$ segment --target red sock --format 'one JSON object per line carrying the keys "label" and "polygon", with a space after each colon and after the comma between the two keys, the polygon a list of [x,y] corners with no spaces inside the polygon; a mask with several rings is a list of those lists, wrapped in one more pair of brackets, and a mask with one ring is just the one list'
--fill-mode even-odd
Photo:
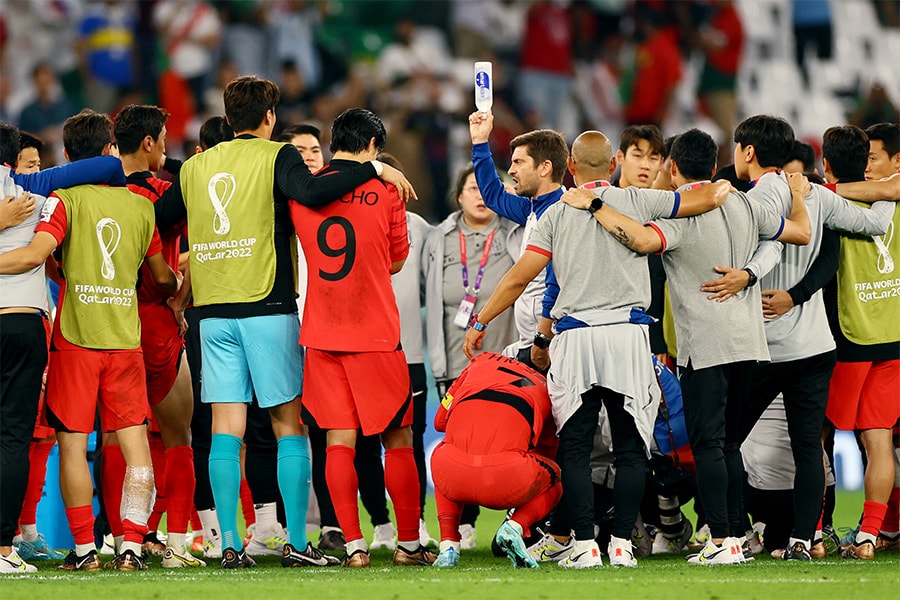
{"label": "red sock", "polygon": [[196,510],[192,505],[192,510],[191,514],[190,521],[191,530],[196,533],[202,533],[202,523]]}
{"label": "red sock", "polygon": [[451,541],[460,542],[459,526],[461,515],[462,505],[448,499],[435,488],[435,497],[436,505],[440,527],[440,537],[441,541]]}
{"label": "red sock", "polygon": [[546,515],[556,506],[562,494],[562,487],[561,482],[557,481],[555,485],[520,507],[516,508],[511,519],[520,525],[523,529],[525,535],[528,535],[531,525]]}
{"label": "red sock", "polygon": [[398,542],[405,542],[419,539],[419,522],[420,516],[418,472],[411,447],[385,449],[385,487],[392,501],[397,522],[398,536]]}
{"label": "red sock", "polygon": [[167,509],[167,532],[172,533],[186,533],[192,509],[195,484],[195,476],[193,462],[193,452],[191,446],[177,446],[166,451],[166,460],[167,464],[165,485],[168,504]]}
{"label": "red sock", "polygon": [[32,525],[36,523],[36,516],[37,506],[41,499],[46,475],[47,460],[56,440],[49,441],[31,441],[29,449],[29,459],[30,467],[26,493],[20,514],[19,523]]}
{"label": "red sock", "polygon": [[102,458],[101,475],[101,487],[107,519],[113,537],[123,536],[123,527],[120,513],[126,465],[121,449],[118,445],[103,445],[101,453]]}
{"label": "red sock", "polygon": [[167,511],[168,501],[166,478],[167,454],[160,434],[152,433],[148,433],[148,442],[150,450],[154,479],[156,490],[156,495],[152,511],[147,523],[147,527],[148,531],[157,531],[163,515]]}
{"label": "red sock", "polygon": [[883,523],[888,504],[871,501],[865,501],[862,521],[860,531],[877,537],[880,528]]}
{"label": "red sock", "polygon": [[241,479],[240,486],[240,498],[241,506],[246,526],[248,527],[256,522],[254,503],[251,490],[246,479]]}
{"label": "red sock", "polygon": [[880,529],[886,533],[897,533],[900,529],[900,487],[893,487],[887,506],[885,517]]}
{"label": "red sock", "polygon": [[129,519],[124,519],[122,522],[124,534],[124,542],[133,542],[138,544],[142,544],[146,535],[149,531],[148,526],[139,524],[134,522]]}
{"label": "red sock", "polygon": [[327,485],[338,521],[347,542],[363,539],[359,520],[358,496],[358,479],[354,465],[355,449],[341,445],[333,445],[326,448],[326,479]]}
{"label": "red sock", "polygon": [[91,505],[86,505],[70,508],[66,508],[66,514],[70,529],[76,545],[85,545],[94,543],[94,518]]}

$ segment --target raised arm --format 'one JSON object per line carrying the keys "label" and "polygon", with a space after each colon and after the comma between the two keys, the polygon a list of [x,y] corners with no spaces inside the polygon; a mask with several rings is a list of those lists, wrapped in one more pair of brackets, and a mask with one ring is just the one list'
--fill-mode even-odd
{"label": "raised arm", "polygon": [[476,181],[486,206],[498,214],[519,224],[524,226],[531,211],[531,200],[527,198],[507,192],[497,172],[490,149],[489,140],[493,125],[493,114],[489,111],[486,115],[477,111],[469,115],[469,127],[472,144],[472,159]]}

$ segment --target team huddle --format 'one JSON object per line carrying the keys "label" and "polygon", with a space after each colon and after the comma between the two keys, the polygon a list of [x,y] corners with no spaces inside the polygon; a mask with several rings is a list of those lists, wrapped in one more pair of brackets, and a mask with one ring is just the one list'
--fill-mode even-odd
{"label": "team huddle", "polygon": [[[254,567],[253,554],[279,554],[283,567],[369,567],[372,556],[360,526],[359,493],[376,526],[372,547],[393,548],[393,565],[453,568],[466,548],[470,506],[509,511],[493,545],[519,569],[552,560],[565,567],[637,566],[640,555],[694,550],[687,562],[706,565],[745,563],[764,548],[783,560],[807,561],[836,551],[849,558],[873,559],[877,550],[900,550],[900,453],[894,448],[900,411],[900,290],[891,257],[900,255],[900,125],[831,127],[823,137],[824,182],[810,171],[788,173],[795,142],[791,125],[778,117],[750,116],[735,129],[734,167],[716,171],[717,144],[696,128],[664,141],[656,126],[626,127],[617,152],[601,131],[584,132],[569,146],[556,131],[536,130],[512,139],[511,191],[496,172],[489,142],[494,116],[478,112],[469,116],[473,164],[457,182],[462,212],[446,230],[419,224],[404,208],[413,188],[384,151],[387,135],[383,122],[367,109],[348,109],[332,123],[330,163],[307,156],[319,144],[316,128],[291,127],[281,142],[271,141],[279,92],[274,82],[241,76],[225,86],[225,116],[204,123],[198,153],[182,163],[165,157],[165,110],[130,104],[112,119],[87,109],[66,121],[63,136],[68,165],[26,175],[11,169],[21,148],[18,130],[0,126],[3,198],[0,208],[0,339],[2,346],[2,494],[0,498],[0,572],[36,572],[29,560],[56,557],[37,532],[34,511],[50,446],[59,444],[61,492],[74,544],[60,570],[146,570],[151,555],[165,568],[201,567],[211,557],[227,569]],[[443,394],[433,427],[446,435],[430,458],[441,537],[434,553],[424,526],[424,369],[407,336],[422,337],[420,290],[445,290],[453,261],[462,261],[463,301],[438,298],[436,326],[426,308],[429,354]],[[866,500],[857,532],[843,541],[834,532],[833,430],[856,431],[866,462]],[[104,565],[95,541],[87,439],[96,428],[102,440],[99,486],[116,556]],[[373,472],[392,500],[396,528],[366,491]],[[311,486],[322,516],[318,546],[306,537]],[[238,498],[256,521],[246,540],[238,534]],[[298,316],[298,250],[309,276]],[[432,355],[432,327],[455,346]],[[477,297],[487,268],[496,274],[490,297]],[[464,186],[484,213],[471,219],[462,196]],[[47,278],[61,287],[52,323]],[[168,522],[165,545],[154,536],[163,512]],[[203,531],[204,544],[191,548],[188,529]],[[682,512],[693,497],[698,531]],[[465,264],[481,256],[473,286]],[[410,277],[414,290],[398,291],[400,277]],[[498,273],[498,253],[513,266]],[[169,182],[155,176],[163,168],[176,176]],[[577,187],[561,186],[567,170]]]}

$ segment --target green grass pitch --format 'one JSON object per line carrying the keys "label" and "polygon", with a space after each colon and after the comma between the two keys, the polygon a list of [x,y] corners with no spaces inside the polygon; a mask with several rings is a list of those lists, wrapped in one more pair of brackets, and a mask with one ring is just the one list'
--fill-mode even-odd
{"label": "green grass pitch", "polygon": [[[809,563],[786,563],[761,555],[752,563],[732,566],[704,567],[687,565],[682,556],[657,556],[641,558],[637,569],[605,568],[573,572],[545,562],[538,570],[514,570],[507,559],[493,558],[488,544],[504,515],[494,511],[483,511],[477,526],[479,546],[475,551],[463,551],[461,565],[455,569],[392,567],[390,551],[373,551],[372,568],[359,571],[339,568],[321,569],[281,569],[278,557],[263,557],[255,570],[225,571],[215,566],[194,570],[162,570],[156,558],[149,571],[138,573],[62,573],[55,568],[58,563],[38,563],[39,573],[0,578],[0,595],[10,599],[52,598],[57,600],[106,599],[127,600],[149,598],[177,599],[312,598],[326,600],[344,598],[359,600],[401,599],[430,600],[545,598],[549,600],[662,598],[667,600],[728,598],[778,600],[785,597],[795,600],[867,598],[900,599],[900,552],[879,554],[873,562],[845,560],[835,557]],[[854,526],[862,503],[862,493],[839,493],[836,524]],[[432,535],[438,534],[432,501],[427,508]]]}

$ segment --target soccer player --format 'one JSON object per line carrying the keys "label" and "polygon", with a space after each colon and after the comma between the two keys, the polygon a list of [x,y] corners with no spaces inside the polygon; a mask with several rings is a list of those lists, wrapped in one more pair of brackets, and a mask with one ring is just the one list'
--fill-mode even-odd
{"label": "soccer player", "polygon": [[[185,538],[193,501],[195,482],[190,427],[192,408],[188,368],[181,369],[183,357],[180,316],[174,314],[168,303],[172,296],[170,292],[155,285],[144,267],[137,297],[142,326],[141,330],[142,348],[147,380],[148,399],[164,445],[165,479],[156,483],[166,501],[168,539],[161,563],[164,568],[196,567],[205,565],[187,551]],[[162,168],[166,147],[166,121],[169,113],[155,106],[128,105],[118,113],[115,123],[115,135],[123,164],[128,189],[156,203],[171,183],[154,177],[152,173]],[[165,262],[177,273],[179,268],[181,229],[179,225],[160,232]],[[117,445],[104,443],[104,472],[108,462],[116,453]],[[110,526],[116,521],[114,509],[110,515]],[[175,383],[179,376],[183,381],[179,386]],[[108,506],[115,507],[117,503],[111,501]]]}
{"label": "soccer player", "polygon": [[[630,539],[645,485],[648,450],[661,396],[651,358],[646,324],[652,320],[644,313],[650,299],[646,260],[615,243],[608,235],[598,236],[599,225],[583,211],[557,203],[540,220],[524,254],[503,279],[468,331],[463,351],[472,359],[489,322],[514,302],[523,289],[553,258],[561,290],[551,313],[557,333],[550,345],[551,360],[548,387],[560,442],[557,460],[561,468],[564,499],[558,509],[566,510],[575,535],[559,565],[569,568],[600,567],[603,563],[593,534],[593,491],[590,476],[590,456],[601,409],[606,408],[612,434],[616,471],[614,528],[608,551],[613,565],[636,566]],[[727,195],[728,184],[716,184],[678,194],[664,191],[612,188],[606,180],[610,164],[596,165],[595,188],[580,193],[599,196],[590,201],[595,211],[609,198],[621,209],[639,219],[696,214],[717,207]],[[604,135],[594,142],[606,146],[606,157],[613,153]]]}
{"label": "soccer player", "polygon": [[278,482],[285,504],[289,540],[283,547],[282,566],[327,565],[332,562],[306,540],[305,519],[309,493],[309,458],[305,432],[300,424],[300,394],[302,381],[295,285],[293,235],[288,212],[289,200],[312,205],[330,202],[377,175],[380,168],[383,177],[396,184],[403,199],[412,191],[408,181],[392,167],[366,161],[335,176],[313,178],[294,146],[268,141],[275,124],[274,110],[280,95],[275,83],[249,76],[231,80],[224,91],[225,114],[237,137],[186,160],[170,192],[155,204],[158,223],[163,230],[187,217],[194,305],[199,308],[201,342],[203,353],[202,401],[212,403],[213,433],[209,464],[211,484],[223,537],[223,568],[253,567],[235,530],[240,471],[240,451],[247,418],[247,405],[255,396],[261,406],[269,409],[278,448]]}
{"label": "soccer player", "polygon": [[[393,187],[374,181],[361,185],[335,203],[315,210],[292,203],[291,216],[304,250],[310,275],[300,341],[306,348],[303,420],[327,431],[326,479],[346,543],[345,567],[367,567],[371,563],[367,545],[360,529],[357,499],[358,481],[353,461],[358,429],[365,435],[380,434],[385,450],[385,485],[393,501],[398,527],[398,546],[392,559],[395,565],[429,565],[437,556],[420,545],[419,537],[419,485],[412,447],[412,403],[409,375],[400,343],[399,315],[389,276],[400,270],[409,252],[405,208]],[[373,160],[386,144],[386,133],[381,119],[366,109],[347,109],[333,122],[331,149],[335,157],[322,173],[328,179],[354,169],[358,164]]]}
{"label": "soccer player", "polygon": [[619,177],[615,184],[623,188],[632,186],[640,188],[650,188],[662,167],[664,160],[664,141],[661,133],[657,125],[631,125],[626,127],[621,134],[619,148],[616,158],[620,171]]}
{"label": "soccer player", "polygon": [[[741,501],[743,479],[737,430],[741,406],[747,402],[754,362],[767,359],[758,293],[749,293],[729,303],[711,306],[697,285],[718,261],[741,264],[750,258],[760,239],[776,239],[805,244],[809,238],[809,224],[802,200],[796,202],[789,221],[742,195],[734,194],[718,210],[687,219],[663,219],[645,227],[605,206],[594,212],[595,218],[624,245],[640,253],[663,252],[663,262],[669,282],[676,328],[685,418],[697,467],[698,486],[712,535],[710,540],[693,562],[700,564],[728,564],[745,560],[738,538],[743,532]],[[679,193],[708,186],[716,165],[717,147],[710,135],[695,129],[680,135],[671,146],[671,175]],[[704,334],[727,327],[732,333],[727,336]],[[577,206],[584,207],[588,197],[583,198]]]}
{"label": "soccer player", "polygon": [[38,138],[30,134],[24,132],[20,132],[20,148],[15,163],[15,173],[20,174],[36,173],[40,171],[41,165],[40,153],[44,147],[44,142]]}
{"label": "soccer player", "polygon": [[501,526],[496,538],[515,566],[537,568],[537,562],[529,555],[522,534],[557,504],[562,493],[558,467],[550,457],[555,454],[557,444],[545,378],[523,363],[498,354],[486,352],[476,357],[454,382],[442,400],[435,417],[435,430],[445,432],[444,439],[434,452],[431,459],[439,521],[441,526],[440,554],[434,564],[438,567],[456,567],[459,563],[459,522],[463,503],[476,504],[499,510],[515,509],[513,515]]}
{"label": "soccer player", "polygon": [[[859,429],[867,458],[865,474],[866,494],[861,525],[853,543],[843,548],[843,556],[852,558],[873,559],[875,550],[897,548],[900,538],[897,511],[900,495],[896,482],[898,454],[892,443],[891,429],[900,417],[900,332],[896,316],[900,310],[900,297],[886,293],[897,283],[893,260],[900,255],[900,210],[895,208],[889,232],[882,236],[860,237],[842,237],[836,288],[826,298],[826,306],[830,311],[832,331],[837,343],[837,359],[830,385],[826,416],[836,429]],[[853,177],[838,177],[839,182],[859,180],[863,164],[865,179],[872,180],[893,176],[896,180],[900,171],[900,127],[895,123],[881,123],[868,128],[868,160],[857,164]],[[842,193],[847,185],[838,185],[837,190]]]}
{"label": "soccer player", "polygon": [[321,132],[319,128],[313,125],[307,124],[300,124],[286,127],[279,136],[279,141],[289,143],[295,146],[300,153],[304,161],[311,173],[315,173],[324,166],[324,159],[320,142]]}
{"label": "soccer player", "polygon": [[[60,293],[60,306],[54,328],[47,388],[48,420],[56,427],[59,442],[61,487],[67,515],[76,545],[60,568],[67,570],[95,570],[102,567],[93,540],[92,487],[86,461],[87,437],[94,427],[94,414],[99,404],[102,430],[116,432],[126,460],[125,488],[122,504],[124,539],[122,550],[110,566],[119,570],[145,570],[140,550],[153,496],[154,483],[146,435],[146,383],[140,349],[140,324],[134,295],[140,264],[146,259],[154,282],[173,292],[177,287],[177,278],[160,255],[161,244],[154,230],[152,204],[121,187],[80,186],[57,192],[45,206],[41,222],[29,246],[0,255],[0,273],[21,273],[39,265],[60,245],[67,275]],[[109,153],[113,124],[107,116],[86,110],[67,120],[63,132],[65,153],[72,160]]]}

